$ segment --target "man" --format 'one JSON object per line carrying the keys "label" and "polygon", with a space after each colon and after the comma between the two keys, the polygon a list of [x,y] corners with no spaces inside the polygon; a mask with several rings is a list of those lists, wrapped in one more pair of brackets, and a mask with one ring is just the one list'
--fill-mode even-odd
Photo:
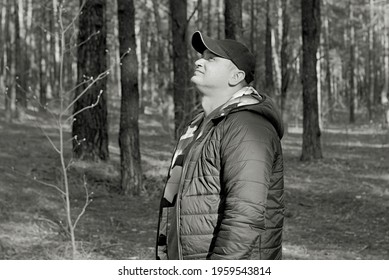
{"label": "man", "polygon": [[176,146],[161,203],[160,217],[158,226],[157,259],[282,259],[282,234],[284,209],[283,198],[283,161],[280,140],[283,134],[283,129],[280,117],[269,98],[259,93],[248,84],[254,80],[255,58],[244,45],[234,40],[214,40],[198,32],[192,35],[192,47],[203,56],[195,62],[196,67],[191,80],[201,94],[203,111],[192,120]]}

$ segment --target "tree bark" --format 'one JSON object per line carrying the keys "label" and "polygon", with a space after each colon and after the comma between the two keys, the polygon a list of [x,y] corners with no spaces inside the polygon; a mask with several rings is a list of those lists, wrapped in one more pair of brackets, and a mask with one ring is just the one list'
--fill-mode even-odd
{"label": "tree bark", "polygon": [[153,7],[155,22],[155,26],[157,31],[157,35],[155,36],[156,42],[156,46],[155,46],[157,50],[156,54],[157,54],[155,61],[155,70],[157,86],[158,89],[164,92],[160,92],[160,99],[165,99],[165,90],[167,86],[167,83],[169,79],[167,76],[169,73],[169,69],[168,64],[164,59],[166,59],[166,55],[164,51],[166,48],[164,41],[161,39],[162,33],[161,26],[162,28],[162,21],[159,12],[159,4],[158,0],[153,0]]}
{"label": "tree bark", "polygon": [[5,118],[7,122],[11,122],[14,116],[16,107],[15,102],[16,98],[15,83],[15,55],[14,51],[15,35],[15,6],[13,0],[5,0],[8,1],[5,3],[6,7],[5,24],[4,28],[5,32],[4,36],[5,38],[5,52],[6,50],[5,59],[5,90],[6,88],[5,97]]}
{"label": "tree bark", "polygon": [[224,37],[224,29],[223,22],[224,24],[223,15],[223,0],[218,0],[217,3],[218,25],[218,39],[223,39]]}
{"label": "tree bark", "polygon": [[233,39],[239,41],[243,40],[242,39],[242,27],[242,0],[225,0],[225,38],[228,39]]}
{"label": "tree bark", "polygon": [[[83,92],[91,81],[95,79],[102,73],[107,70],[106,41],[106,4],[105,0],[97,0],[93,1],[87,1],[82,10],[79,19],[79,32],[78,39],[79,45],[77,55],[78,60],[77,69],[78,70],[77,81],[78,85],[75,98],[80,98],[75,102],[74,109],[74,114],[89,106],[93,107],[76,114],[73,124],[72,134],[73,138],[73,146],[74,156],[79,159],[94,160],[105,160],[109,158],[108,145],[108,127],[107,116],[106,85],[107,79],[105,76],[99,80],[84,93]],[[84,0],[80,0],[81,5]]]}
{"label": "tree bark", "polygon": [[254,53],[255,49],[255,33],[256,19],[255,10],[256,12],[255,1],[253,0],[251,0],[250,7],[251,7],[250,14],[250,27],[251,25],[250,32],[250,44],[251,52]]}
{"label": "tree bark", "polygon": [[323,32],[324,46],[324,54],[326,63],[325,64],[326,69],[325,80],[327,92],[327,96],[328,116],[327,121],[330,123],[334,122],[333,121],[333,117],[334,105],[332,88],[331,77],[330,51],[329,36],[329,22],[328,15],[329,11],[328,6],[328,0],[324,0],[323,2],[325,10],[324,15],[324,22],[323,26],[324,28]]}
{"label": "tree bark", "polygon": [[271,14],[271,5],[270,1],[272,0],[267,0],[266,3],[266,32],[265,39],[266,37],[265,50],[265,90],[268,95],[273,96],[274,96],[274,85],[273,68],[273,64],[272,62],[273,58],[272,37],[272,33],[271,18],[270,20]]}
{"label": "tree bark", "polygon": [[174,80],[173,89],[174,107],[175,129],[175,135],[176,139],[180,135],[183,128],[191,118],[193,107],[193,96],[189,95],[188,84],[189,79],[188,58],[188,53],[186,40],[187,18],[187,0],[170,0],[170,7],[172,18],[173,55],[173,64]]}
{"label": "tree bark", "polygon": [[0,8],[0,55],[0,91],[3,87],[3,84],[2,84],[4,80],[3,80],[5,61],[5,53],[6,55],[5,48],[5,43],[6,45],[5,39],[5,35],[4,37],[5,32],[5,28],[6,22],[5,24],[6,6],[7,5],[6,0]]}
{"label": "tree bark", "polygon": [[354,9],[353,5],[350,0],[349,5],[349,14],[350,36],[350,41],[349,39],[350,45],[349,47],[350,51],[349,76],[349,122],[354,124],[355,120],[355,98],[356,94],[355,77],[355,41],[354,18]]}
{"label": "tree bark", "polygon": [[273,81],[273,85],[274,89],[273,91],[275,96],[279,95],[281,86],[281,76],[280,55],[280,48],[277,47],[277,41],[276,37],[277,29],[271,24],[271,38],[272,58],[273,68],[275,76]]}
{"label": "tree bark", "polygon": [[389,90],[389,4],[387,3],[383,5],[385,10],[384,15],[384,35],[383,33],[384,41],[384,84],[383,88],[381,92],[381,103],[383,107],[384,112],[384,117],[385,125],[388,126],[389,124],[389,104],[388,100]]}
{"label": "tree bark", "polygon": [[15,0],[15,68],[16,74],[15,78],[16,94],[16,104],[17,116],[20,120],[24,120],[25,112],[27,107],[26,82],[26,75],[25,59],[25,40],[24,42],[25,34],[25,30],[23,12],[23,2],[20,0]]}
{"label": "tree bark", "polygon": [[309,160],[322,158],[321,144],[320,139],[321,134],[319,126],[317,91],[317,73],[316,69],[317,59],[316,55],[317,53],[320,37],[320,0],[301,0],[302,29],[303,51],[302,84],[303,82],[303,139],[301,160],[305,161]]}
{"label": "tree bark", "polygon": [[290,0],[282,0],[282,31],[281,54],[281,108],[282,120],[286,121],[285,115],[286,117],[286,104],[287,94],[290,78],[289,69],[288,69],[290,53],[288,49],[289,41],[289,32],[290,18],[288,10]]}
{"label": "tree bark", "polygon": [[121,64],[121,86],[122,90],[120,124],[119,141],[121,160],[121,189],[125,195],[131,194],[136,195],[140,194],[142,187],[142,177],[141,160],[139,140],[139,127],[138,123],[139,113],[138,67],[138,63],[136,53],[135,20],[135,10],[133,0],[118,0],[118,13],[119,33],[120,57],[123,57]]}
{"label": "tree bark", "polygon": [[213,25],[212,4],[212,0],[208,0],[207,7],[207,34],[208,36],[212,36],[213,34]]}
{"label": "tree bark", "polygon": [[[39,104],[40,102],[39,110],[44,113],[47,109],[46,107],[47,99],[46,91],[47,89],[47,81],[45,67],[47,64],[45,56],[47,52],[47,46],[46,35],[43,27],[37,27],[38,36],[37,40],[38,46],[37,45],[38,51],[38,56],[37,61],[39,80]],[[39,19],[41,22],[42,26],[44,26],[45,21],[46,17],[46,12],[44,8],[39,11],[40,15]]]}
{"label": "tree bark", "polygon": [[366,98],[367,100],[368,114],[369,120],[373,120],[373,115],[374,93],[375,89],[374,84],[374,50],[373,46],[374,42],[374,25],[372,24],[374,15],[374,0],[370,0],[369,3],[369,21],[370,21],[368,29],[368,69],[367,73],[368,77],[368,81],[369,89],[367,90],[367,94]]}
{"label": "tree bark", "polygon": [[[202,0],[197,0],[197,4],[198,8],[197,13],[197,21],[196,19],[197,30],[198,30],[202,31],[203,27],[203,23],[204,19],[203,14],[203,5]],[[157,0],[153,0],[153,2],[157,2]]]}

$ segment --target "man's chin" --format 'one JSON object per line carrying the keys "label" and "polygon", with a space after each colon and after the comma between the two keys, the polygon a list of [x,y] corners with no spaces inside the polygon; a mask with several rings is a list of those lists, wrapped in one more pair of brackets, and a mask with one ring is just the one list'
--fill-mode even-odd
{"label": "man's chin", "polygon": [[198,82],[198,77],[195,75],[193,75],[190,80],[190,81],[196,85]]}

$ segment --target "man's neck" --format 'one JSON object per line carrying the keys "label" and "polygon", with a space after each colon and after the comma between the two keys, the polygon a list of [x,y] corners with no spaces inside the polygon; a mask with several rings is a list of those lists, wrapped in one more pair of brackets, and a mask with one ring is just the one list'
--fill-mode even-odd
{"label": "man's neck", "polygon": [[215,94],[213,91],[213,94],[203,94],[202,99],[202,107],[206,116],[207,116],[216,109],[227,102],[227,101],[231,99],[232,96],[242,88],[243,87],[238,87],[240,88],[235,88],[232,90],[221,92],[221,94]]}
{"label": "man's neck", "polygon": [[202,107],[206,116],[207,116],[213,111],[225,103],[229,100],[231,96],[216,97],[217,96],[203,96],[202,101]]}

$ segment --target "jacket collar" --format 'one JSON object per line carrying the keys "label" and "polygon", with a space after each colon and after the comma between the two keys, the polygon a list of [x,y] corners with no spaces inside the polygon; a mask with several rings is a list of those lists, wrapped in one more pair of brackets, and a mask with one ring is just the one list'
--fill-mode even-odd
{"label": "jacket collar", "polygon": [[235,93],[232,96],[228,101],[215,110],[215,112],[211,113],[213,115],[211,119],[215,122],[218,122],[232,111],[237,111],[241,107],[258,104],[266,97],[260,95],[254,88],[250,86],[246,86]]}
{"label": "jacket collar", "polygon": [[[212,122],[215,126],[228,115],[232,113],[244,110],[250,111],[263,117],[267,119],[273,126],[277,132],[279,139],[282,139],[284,130],[283,125],[280,114],[274,102],[269,98],[266,95],[258,93],[253,87],[247,86],[236,92],[227,102],[216,109],[209,115],[206,118],[203,111],[196,116],[191,123],[192,124],[202,121],[204,126],[207,122]],[[199,137],[203,134],[201,132],[198,137]]]}
{"label": "jacket collar", "polygon": [[277,132],[279,139],[282,139],[284,131],[282,120],[279,112],[275,103],[269,98],[263,94],[259,94],[253,87],[249,86],[243,88],[234,94],[226,103],[219,107],[214,115],[213,114],[212,121],[215,125],[219,122],[229,114],[239,111],[245,110],[250,111],[263,117],[269,121],[273,126]]}

